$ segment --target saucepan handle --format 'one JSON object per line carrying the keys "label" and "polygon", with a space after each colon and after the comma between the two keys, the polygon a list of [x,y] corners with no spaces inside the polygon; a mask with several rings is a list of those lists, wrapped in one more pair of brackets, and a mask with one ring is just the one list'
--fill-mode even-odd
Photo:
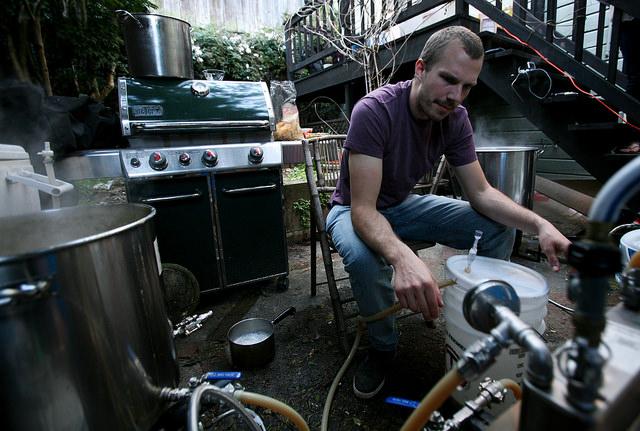
{"label": "saucepan handle", "polygon": [[293,306],[288,308],[275,317],[271,322],[274,326],[276,324],[285,318],[296,313],[296,309]]}

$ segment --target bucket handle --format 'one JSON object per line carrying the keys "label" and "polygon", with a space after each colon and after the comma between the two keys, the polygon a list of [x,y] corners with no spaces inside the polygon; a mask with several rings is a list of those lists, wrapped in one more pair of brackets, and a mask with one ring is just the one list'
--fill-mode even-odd
{"label": "bucket handle", "polygon": [[133,19],[141,30],[143,27],[142,23],[132,14],[129,12],[125,10],[115,10],[115,12],[123,21],[129,18]]}

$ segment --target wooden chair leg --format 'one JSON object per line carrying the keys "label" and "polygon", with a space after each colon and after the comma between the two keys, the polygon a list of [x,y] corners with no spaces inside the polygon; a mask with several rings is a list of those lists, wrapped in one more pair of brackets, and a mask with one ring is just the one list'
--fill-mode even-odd
{"label": "wooden chair leg", "polygon": [[317,246],[316,241],[317,241],[316,236],[317,231],[314,211],[312,205],[310,208],[310,281],[311,297],[316,296],[317,292],[317,267],[316,263],[317,259],[317,255],[316,250]]}
{"label": "wooden chair leg", "polygon": [[346,354],[349,350],[349,347],[347,337],[347,331],[345,319],[341,302],[335,279],[335,275],[333,269],[332,257],[326,232],[319,232],[320,242],[324,266],[327,279],[327,283],[332,307],[333,311],[337,334],[340,342],[341,347]]}

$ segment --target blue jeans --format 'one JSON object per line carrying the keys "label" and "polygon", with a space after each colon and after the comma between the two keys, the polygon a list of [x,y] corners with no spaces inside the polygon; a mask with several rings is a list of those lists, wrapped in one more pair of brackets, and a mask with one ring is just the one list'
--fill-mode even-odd
{"label": "blue jeans", "polygon": [[[403,240],[413,240],[432,241],[458,249],[469,249],[473,245],[475,229],[483,231],[483,235],[478,245],[478,255],[508,260],[513,248],[515,236],[515,230],[495,222],[475,211],[468,202],[435,195],[420,195],[410,194],[403,202],[393,207],[381,210],[380,213],[387,219],[397,236]],[[327,218],[327,230],[342,259],[350,278],[351,287],[361,315],[366,316],[372,315],[389,307],[396,301],[392,283],[393,269],[361,240],[352,226],[350,206],[335,205],[330,211]],[[372,347],[378,350],[394,350],[398,341],[398,336],[395,326],[395,317],[390,317],[368,325],[368,334]]]}

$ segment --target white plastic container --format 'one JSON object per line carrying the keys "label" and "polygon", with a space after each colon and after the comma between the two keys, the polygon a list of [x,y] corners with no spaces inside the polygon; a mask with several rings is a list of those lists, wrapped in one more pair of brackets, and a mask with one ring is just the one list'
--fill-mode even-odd
{"label": "white plastic container", "polygon": [[[456,255],[446,261],[446,276],[456,281],[455,285],[446,288],[443,295],[444,303],[444,315],[446,323],[445,346],[445,367],[447,371],[453,368],[465,349],[478,339],[484,338],[488,335],[473,329],[465,320],[462,308],[464,297],[468,290],[485,281],[492,280],[505,281],[514,288],[520,299],[521,305],[520,318],[542,334],[546,327],[544,320],[547,312],[548,288],[546,280],[538,273],[526,267],[510,262],[484,257],[476,257],[469,273],[464,272],[467,262],[467,255]],[[453,397],[461,403],[474,398],[478,395],[478,384],[486,375],[494,379],[510,378],[521,384],[524,375],[526,355],[517,345],[513,344],[499,355],[495,363],[478,379],[467,383],[459,390],[454,392]],[[504,410],[499,406],[493,412]]]}
{"label": "white plastic container", "polygon": [[28,154],[22,147],[15,145],[10,145],[0,144],[0,216],[7,216],[16,215],[38,211],[41,209],[40,204],[39,193],[37,189],[15,182],[6,180],[7,175],[13,174],[23,171],[33,172],[33,168],[30,163]]}
{"label": "white plastic container", "polygon": [[640,228],[632,231],[628,232],[621,237],[619,245],[622,257],[623,268],[626,267],[630,260],[633,255],[640,250]]}

